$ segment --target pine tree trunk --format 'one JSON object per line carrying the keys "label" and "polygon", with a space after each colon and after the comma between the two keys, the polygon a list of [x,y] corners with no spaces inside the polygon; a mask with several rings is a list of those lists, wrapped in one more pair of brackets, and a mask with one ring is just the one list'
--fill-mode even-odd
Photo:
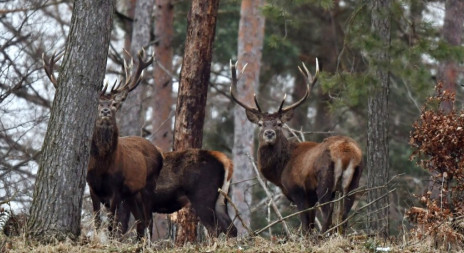
{"label": "pine tree trunk", "polygon": [[[183,150],[189,148],[201,148],[202,144],[203,128],[204,122],[206,101],[212,56],[212,47],[214,39],[219,0],[193,0],[191,6],[188,17],[187,35],[185,45],[182,69],[181,70],[179,90],[176,112],[174,142],[174,150]],[[197,218],[188,207],[178,211],[178,222],[180,225],[177,235],[176,244],[182,244],[187,241],[193,242],[196,238],[196,230]]]}
{"label": "pine tree trunk", "polygon": [[[376,0],[369,2],[372,9],[371,17],[372,21],[371,27],[373,34],[379,41],[383,42],[383,46],[375,50],[371,56],[373,62],[369,63],[376,78],[376,82],[369,85],[368,112],[368,138],[367,149],[368,187],[375,187],[385,185],[389,179],[388,120],[389,122],[388,105],[389,81],[390,77],[388,68],[390,59],[389,53],[390,41],[390,12],[391,0]],[[369,207],[368,212],[368,229],[372,232],[384,236],[388,236],[389,228],[389,202],[388,195]],[[376,190],[368,192],[368,202],[372,201],[378,198],[387,192],[388,188],[381,188]]]}
{"label": "pine tree trunk", "polygon": [[[240,17],[238,40],[238,69],[242,69],[243,65],[247,64],[246,70],[240,79],[237,86],[237,93],[240,100],[245,102],[251,106],[253,103],[253,94],[258,85],[264,36],[264,31],[265,19],[260,10],[264,4],[264,0],[242,0]],[[254,177],[253,169],[247,155],[253,156],[253,131],[250,131],[253,127],[252,123],[248,121],[245,112],[242,108],[236,106],[234,109],[234,136],[233,159],[234,167],[233,182],[236,182],[232,188],[232,200],[237,207],[244,222],[249,226],[251,218],[250,208],[252,199],[252,192],[251,190],[253,182],[249,180]],[[237,218],[234,223],[237,228],[239,235],[245,235],[248,231],[243,227],[241,222]],[[234,210],[230,207],[231,217],[235,216]]]}
{"label": "pine tree trunk", "polygon": [[155,56],[157,60],[154,67],[154,73],[155,87],[153,97],[153,142],[164,151],[170,151],[172,147],[172,107],[173,103],[172,94],[172,78],[171,76],[173,69],[172,63],[173,59],[173,52],[172,43],[174,32],[173,21],[174,23],[174,8],[172,0],[156,0],[156,4],[157,8],[155,24],[155,39],[158,41],[155,44]]}
{"label": "pine tree trunk", "polygon": [[106,64],[114,8],[112,0],[104,0],[96,2],[91,0],[74,1],[72,24],[67,41],[67,45],[59,77],[57,89],[43,146],[28,223],[28,233],[40,240],[48,241],[54,239],[63,240],[67,238],[77,239],[80,233],[80,223],[82,207],[82,200],[85,183],[85,175],[89,159],[90,143],[95,122],[98,98],[103,82]]}
{"label": "pine tree trunk", "polygon": [[[174,32],[173,21],[174,23],[174,6],[171,0],[156,0],[155,29],[155,40],[159,40],[155,44],[155,57],[157,61],[154,66],[154,76],[155,84],[153,94],[153,108],[152,123],[153,143],[166,152],[172,150],[173,130],[172,132],[173,113],[172,106],[174,102],[172,95],[172,79],[171,75],[173,71],[172,60],[173,62],[173,52],[172,43]],[[168,231],[167,217],[166,214],[155,214],[154,220],[156,231],[154,229],[154,239],[166,238]]]}
{"label": "pine tree trunk", "polygon": [[[143,94],[145,94],[145,88],[142,82],[138,89],[133,90],[121,107],[119,127],[121,136],[142,136],[142,129],[144,122],[143,98]],[[133,20],[131,46],[129,51],[134,59],[135,61],[137,58],[137,53],[143,48],[147,47],[150,41],[152,19],[151,18],[153,10],[153,0],[137,0]]]}

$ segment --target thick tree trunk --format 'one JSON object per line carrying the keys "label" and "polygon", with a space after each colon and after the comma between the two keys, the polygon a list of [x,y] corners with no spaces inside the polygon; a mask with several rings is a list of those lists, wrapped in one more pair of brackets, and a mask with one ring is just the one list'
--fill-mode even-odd
{"label": "thick tree trunk", "polygon": [[[191,6],[188,17],[187,35],[185,45],[183,63],[180,77],[180,81],[176,112],[174,142],[174,150],[183,150],[189,148],[201,148],[202,142],[204,120],[207,92],[210,74],[210,68],[212,57],[212,47],[214,39],[219,0],[193,0]],[[196,227],[197,219],[189,208],[185,208],[178,212],[178,221],[180,225],[177,235],[176,244],[182,244],[187,241],[194,241],[196,238]]]}
{"label": "thick tree trunk", "polygon": [[[121,136],[142,136],[142,128],[144,123],[143,96],[145,93],[145,88],[142,83],[139,88],[132,91],[121,108],[119,127]],[[153,10],[153,0],[137,0],[133,21],[131,45],[129,51],[136,60],[137,52],[148,45],[150,41],[150,36],[152,20],[151,18]]]}
{"label": "thick tree trunk", "polygon": [[[368,103],[368,138],[367,149],[368,187],[376,187],[384,185],[388,182],[389,178],[388,120],[389,122],[388,104],[389,82],[390,76],[388,67],[390,59],[389,53],[390,41],[390,16],[391,0],[375,0],[370,2],[372,23],[371,26],[372,31],[379,41],[383,42],[382,47],[375,50],[371,56],[373,63],[369,63],[376,78],[376,82],[370,84]],[[382,236],[388,236],[389,228],[389,202],[388,195],[369,207],[368,212],[368,228],[371,232],[376,233]],[[388,188],[381,188],[376,190],[368,192],[368,201],[372,201],[378,198],[387,192]]]}
{"label": "thick tree trunk", "polygon": [[[172,97],[172,79],[171,74],[173,71],[172,60],[173,62],[173,52],[172,43],[174,32],[174,6],[171,0],[156,0],[155,29],[155,40],[158,40],[155,44],[155,57],[157,61],[154,66],[154,76],[155,84],[153,94],[153,103],[152,125],[153,143],[164,151],[170,151],[172,148],[173,132],[172,130],[173,114],[172,106],[174,101]],[[167,216],[164,214],[155,214],[154,222],[156,229],[154,233],[154,239],[166,238],[168,231]]]}
{"label": "thick tree trunk", "polygon": [[172,79],[171,74],[173,70],[172,62],[173,58],[173,52],[172,43],[174,32],[173,21],[174,23],[174,8],[172,0],[156,0],[156,7],[157,5],[155,24],[155,38],[157,42],[155,45],[155,55],[157,62],[154,67],[154,73],[155,87],[153,97],[153,142],[164,151],[170,151],[172,146],[172,107],[173,103],[172,94]]}
{"label": "thick tree trunk", "polygon": [[[246,70],[240,79],[237,86],[237,92],[240,100],[245,102],[250,105],[253,105],[253,99],[254,87],[258,87],[263,44],[265,19],[261,12],[261,8],[264,4],[264,0],[242,0],[240,17],[238,40],[238,60],[239,64],[238,69],[242,69],[243,65],[247,64]],[[236,182],[232,188],[232,200],[238,208],[239,214],[245,223],[249,226],[251,217],[250,209],[252,198],[252,192],[251,190],[253,182],[249,180],[254,177],[253,169],[247,156],[253,154],[253,127],[252,123],[248,121],[244,110],[239,107],[234,107],[234,135],[233,158],[234,167],[233,182]],[[238,230],[239,235],[243,235],[247,234],[247,230],[243,227],[241,222],[237,218],[234,223]],[[234,209],[229,209],[233,216],[235,216]]]}
{"label": "thick tree trunk", "polygon": [[104,78],[114,8],[112,0],[96,1],[88,0],[74,1],[71,29],[67,40],[64,58],[49,122],[42,150],[28,224],[28,232],[33,236],[43,240],[51,240],[55,238],[62,241],[66,238],[77,239],[80,233],[80,224],[82,205],[82,198],[85,185],[85,175],[89,159],[90,143],[95,122],[98,97]]}

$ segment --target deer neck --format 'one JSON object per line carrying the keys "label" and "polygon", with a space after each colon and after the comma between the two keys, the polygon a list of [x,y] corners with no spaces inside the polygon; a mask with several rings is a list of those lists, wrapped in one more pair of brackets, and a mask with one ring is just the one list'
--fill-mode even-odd
{"label": "deer neck", "polygon": [[114,126],[96,126],[94,130],[92,141],[91,150],[91,155],[98,157],[108,157],[114,154],[116,150],[118,143],[119,132],[117,127],[113,125]]}
{"label": "deer neck", "polygon": [[258,165],[261,172],[265,178],[280,187],[282,186],[281,181],[281,175],[288,162],[290,158],[291,150],[293,149],[293,145],[285,137],[271,145],[267,144],[260,144],[258,151]]}

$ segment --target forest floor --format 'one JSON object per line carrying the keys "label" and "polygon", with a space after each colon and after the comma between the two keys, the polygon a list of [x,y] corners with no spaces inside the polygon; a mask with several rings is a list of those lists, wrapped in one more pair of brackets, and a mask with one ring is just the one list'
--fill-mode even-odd
{"label": "forest floor", "polygon": [[223,238],[215,239],[209,239],[204,242],[195,244],[187,244],[182,247],[177,247],[170,241],[144,242],[144,241],[136,243],[131,241],[121,242],[114,240],[108,240],[103,236],[86,237],[82,236],[80,240],[76,242],[69,241],[52,243],[44,245],[27,239],[23,236],[6,237],[3,233],[0,237],[0,252],[28,252],[106,252],[110,253],[117,252],[236,252],[321,252],[327,253],[344,252],[464,252],[458,246],[436,247],[430,239],[418,240],[411,240],[407,241],[404,237],[400,240],[397,238],[393,240],[379,240],[360,235],[353,235],[344,237],[338,236],[334,236],[320,239],[314,238],[296,236],[288,240],[275,237],[272,240],[258,236],[239,239],[227,239]]}

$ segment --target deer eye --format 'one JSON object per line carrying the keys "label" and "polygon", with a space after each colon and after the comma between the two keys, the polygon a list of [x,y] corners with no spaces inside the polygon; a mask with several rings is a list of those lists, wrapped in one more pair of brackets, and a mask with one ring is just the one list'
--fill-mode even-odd
{"label": "deer eye", "polygon": [[282,127],[282,122],[278,121],[277,124],[278,127]]}
{"label": "deer eye", "polygon": [[258,122],[258,127],[262,127],[263,126],[263,122],[261,121]]}

